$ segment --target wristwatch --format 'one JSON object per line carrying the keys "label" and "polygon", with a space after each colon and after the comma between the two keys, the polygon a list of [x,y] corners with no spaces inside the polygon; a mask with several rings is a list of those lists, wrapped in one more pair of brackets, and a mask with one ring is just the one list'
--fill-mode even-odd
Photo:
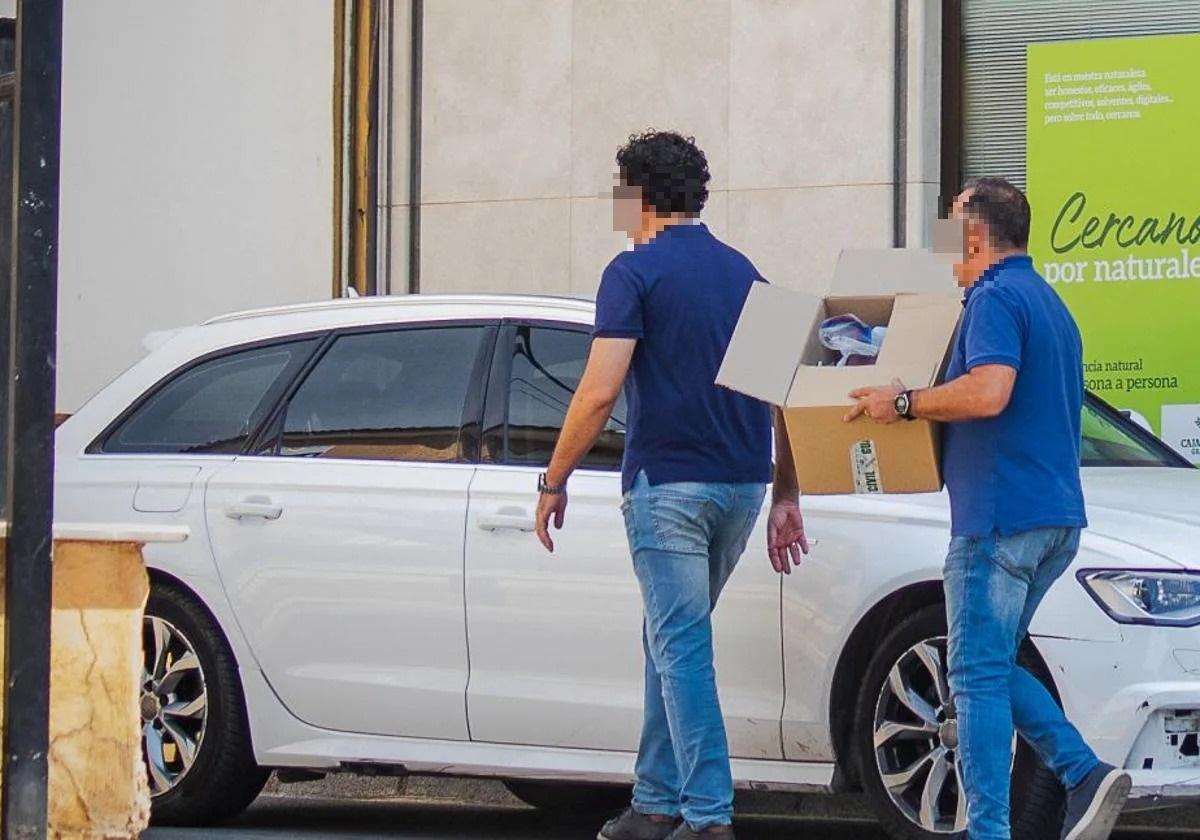
{"label": "wristwatch", "polygon": [[565,492],[566,488],[565,482],[563,485],[556,487],[549,485],[547,481],[547,474],[543,472],[538,477],[538,490],[539,494],[548,495],[560,495]]}
{"label": "wristwatch", "polygon": [[912,413],[912,390],[906,390],[896,396],[894,402],[894,407],[896,412],[901,418],[911,421],[916,419]]}

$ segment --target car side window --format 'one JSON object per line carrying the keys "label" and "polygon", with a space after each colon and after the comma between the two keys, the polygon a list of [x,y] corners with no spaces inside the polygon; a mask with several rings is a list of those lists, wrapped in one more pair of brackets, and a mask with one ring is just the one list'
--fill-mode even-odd
{"label": "car side window", "polygon": [[461,439],[468,394],[489,327],[482,326],[418,327],[340,336],[319,360],[288,402],[274,450],[277,455],[292,457],[448,462],[467,460]]}
{"label": "car side window", "polygon": [[[577,389],[585,368],[591,341],[589,334],[583,331],[533,326],[517,327],[514,344],[508,393],[508,408],[505,461],[512,464],[542,466],[548,464],[564,420],[567,408]],[[593,469],[619,469],[624,449],[626,408],[625,397],[622,393],[599,439],[580,466]]]}
{"label": "car side window", "polygon": [[199,362],[184,369],[151,392],[95,449],[104,453],[125,454],[207,454],[240,452],[251,434],[277,399],[280,388],[317,346],[318,339],[314,338],[233,352]]}

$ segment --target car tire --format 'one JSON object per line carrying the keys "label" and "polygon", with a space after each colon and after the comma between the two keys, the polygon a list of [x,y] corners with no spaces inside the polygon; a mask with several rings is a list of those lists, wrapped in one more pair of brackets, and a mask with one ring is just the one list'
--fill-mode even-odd
{"label": "car tire", "polygon": [[[207,611],[187,594],[169,586],[153,586],[145,611],[144,628],[145,669],[142,696],[143,755],[152,785],[152,822],[162,825],[201,825],[219,823],[243,811],[260,794],[269,774],[255,763],[237,665],[224,637]],[[158,759],[151,765],[152,750]]]}
{"label": "car tire", "polygon": [[[900,840],[941,840],[964,837],[965,806],[958,810],[957,761],[954,752],[956,733],[942,724],[936,737],[914,732],[921,724],[921,716],[900,707],[891,684],[894,670],[905,681],[911,669],[913,681],[903,683],[927,701],[940,721],[946,717],[937,698],[949,695],[944,682],[946,621],[943,604],[936,604],[915,612],[886,635],[866,669],[855,710],[853,751],[862,784],[872,809],[889,835]],[[1017,737],[1012,786],[1012,836],[1033,840],[1050,840],[1060,835],[1063,793],[1060,783],[1021,739]],[[911,782],[893,793],[884,782],[885,767],[899,778],[921,761],[924,765]],[[923,796],[931,779],[944,778],[941,796],[930,796],[936,807],[922,810]],[[1028,649],[1023,649],[1019,661],[1044,681],[1049,681]],[[939,748],[951,747],[945,755],[946,776],[933,775]],[[897,735],[876,747],[876,733],[890,725]],[[927,662],[942,666],[942,682],[939,687]],[[933,758],[922,759],[922,749]]]}
{"label": "car tire", "polygon": [[524,780],[506,780],[503,785],[516,797],[530,806],[550,814],[588,814],[597,815],[620,811],[630,804],[631,790],[628,786],[575,784]]}

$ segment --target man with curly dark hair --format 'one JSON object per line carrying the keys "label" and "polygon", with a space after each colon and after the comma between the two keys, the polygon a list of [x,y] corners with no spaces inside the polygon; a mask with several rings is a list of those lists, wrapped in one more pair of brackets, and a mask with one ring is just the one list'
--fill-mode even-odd
{"label": "man with curly dark hair", "polygon": [[[693,140],[672,132],[650,132],[633,137],[617,154],[618,177],[614,192],[614,226],[626,233],[634,246],[613,259],[604,271],[598,294],[593,344],[585,373],[570,405],[554,455],[540,481],[536,533],[551,552],[550,522],[561,529],[567,508],[566,481],[602,431],[623,386],[629,397],[623,471],[623,513],[644,608],[645,706],[632,807],[603,827],[599,840],[686,840],[703,837],[732,837],[733,788],[727,740],[715,682],[711,615],[720,593],[743,552],[771,479],[771,409],[765,404],[713,384],[750,287],[762,279],[747,257],[716,239],[698,217],[706,202],[710,177],[706,157]],[[768,552],[775,569],[785,573],[808,550],[788,446],[779,447],[774,498],[768,525]]]}

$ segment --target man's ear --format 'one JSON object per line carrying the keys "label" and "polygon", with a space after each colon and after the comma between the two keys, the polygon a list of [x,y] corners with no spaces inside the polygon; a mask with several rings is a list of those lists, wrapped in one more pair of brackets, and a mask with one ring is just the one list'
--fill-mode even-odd
{"label": "man's ear", "polygon": [[987,249],[987,239],[988,233],[986,225],[981,222],[969,219],[965,224],[964,249],[965,260],[969,261],[977,257]]}

